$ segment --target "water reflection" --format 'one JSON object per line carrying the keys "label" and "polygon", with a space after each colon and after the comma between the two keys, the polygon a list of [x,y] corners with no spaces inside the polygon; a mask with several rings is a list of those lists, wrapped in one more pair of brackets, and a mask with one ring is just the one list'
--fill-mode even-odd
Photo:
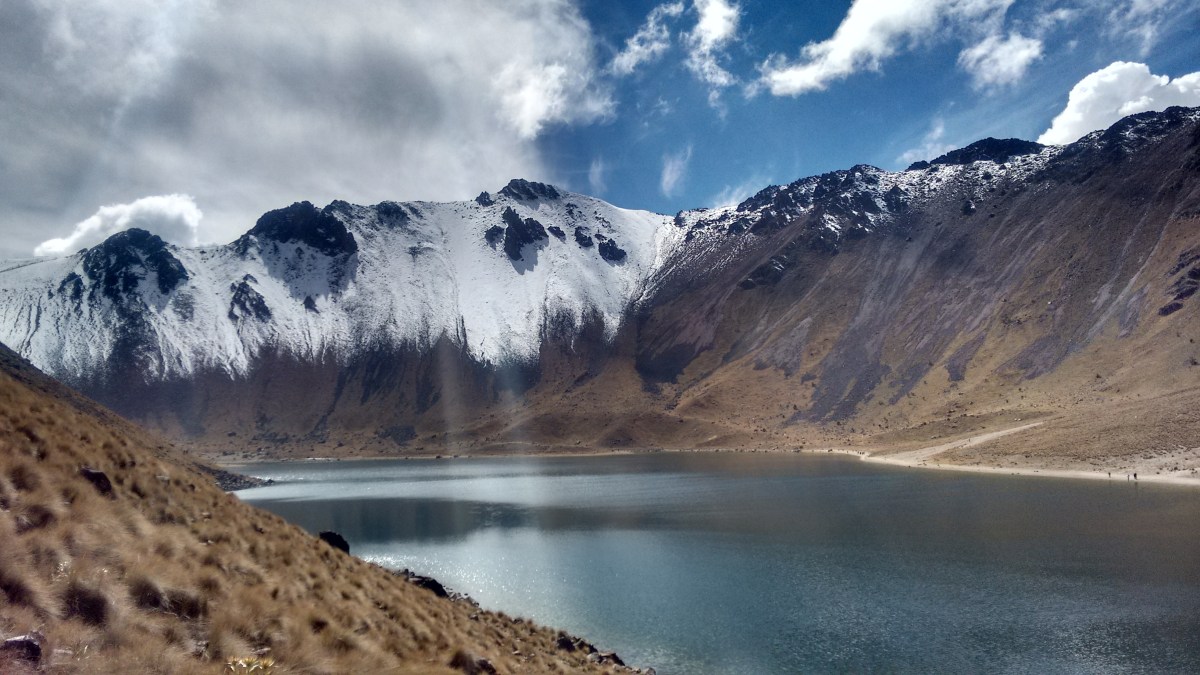
{"label": "water reflection", "polygon": [[292,522],[301,523],[310,530],[335,530],[352,542],[370,543],[381,542],[425,542],[462,540],[477,530],[496,529],[533,528],[544,532],[613,529],[655,529],[669,526],[667,519],[649,512],[616,510],[604,511],[564,507],[527,507],[515,504],[429,498],[395,498],[262,502],[258,503]]}
{"label": "water reflection", "polygon": [[341,531],[359,556],[432,575],[489,606],[575,631],[665,673],[899,670],[904,671],[1200,671],[1200,537],[1200,493],[1189,490],[904,470],[861,463],[851,458],[667,453],[636,456],[264,465],[249,472],[288,482],[239,494],[311,530]]}

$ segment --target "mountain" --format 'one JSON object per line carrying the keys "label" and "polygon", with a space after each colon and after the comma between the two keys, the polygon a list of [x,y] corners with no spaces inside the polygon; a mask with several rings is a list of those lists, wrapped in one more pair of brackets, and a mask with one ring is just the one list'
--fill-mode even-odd
{"label": "mountain", "polygon": [[533,623],[484,610],[463,598],[441,597],[407,577],[347,555],[276,516],[251,507],[217,488],[207,473],[165,443],[47,377],[7,349],[0,346],[0,602],[0,671],[6,674],[152,672],[180,673],[251,672],[345,673],[350,672],[444,673],[487,672],[478,661],[484,658],[500,672],[618,672],[624,668],[589,661],[585,644]]}
{"label": "mountain", "polygon": [[[1196,452],[1196,290],[1200,281],[1200,109],[1173,108],[1132,116],[1065,147],[990,138],[895,173],[864,165],[766,188],[739,205],[662,215],[626,210],[551,186],[519,180],[463,203],[299,204],[265,214],[248,233],[229,245],[185,250],[133,229],[65,259],[8,262],[0,266],[0,339],[41,367],[134,419],[216,449],[295,455],[570,447],[796,446],[831,443],[900,448],[1038,417],[1042,463],[1123,465]],[[1169,425],[1146,422],[1172,410],[1182,417]],[[988,456],[974,458],[993,463],[1027,451]],[[1096,431],[1101,420],[1125,431]]]}

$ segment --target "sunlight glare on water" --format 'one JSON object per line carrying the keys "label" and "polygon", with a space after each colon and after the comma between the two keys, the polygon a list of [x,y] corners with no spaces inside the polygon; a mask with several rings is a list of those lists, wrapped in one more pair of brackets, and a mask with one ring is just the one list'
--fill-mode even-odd
{"label": "sunlight glare on water", "polygon": [[1200,493],[1184,488],[932,472],[867,464],[845,457],[654,452],[646,455],[269,464],[246,467],[245,472],[279,481],[276,485],[244,491],[238,496],[315,532],[331,528],[347,537],[354,554],[386,566],[430,575],[487,607],[567,630],[661,673],[765,673],[807,671],[1200,672]]}

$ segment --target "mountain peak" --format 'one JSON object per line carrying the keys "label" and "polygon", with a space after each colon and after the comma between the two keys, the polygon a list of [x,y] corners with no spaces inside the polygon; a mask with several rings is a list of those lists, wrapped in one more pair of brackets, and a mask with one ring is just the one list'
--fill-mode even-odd
{"label": "mountain peak", "polygon": [[554,200],[559,198],[563,195],[555,186],[543,183],[530,181],[523,179],[512,179],[505,187],[500,190],[499,194],[520,201],[532,201],[540,199]]}
{"label": "mountain peak", "polygon": [[158,236],[140,228],[132,228],[115,234],[83,253],[82,263],[84,271],[90,279],[98,283],[105,295],[115,299],[135,289],[148,270],[156,274],[158,288],[164,295],[189,278],[187,271],[179,260],[169,251],[166,243]]}
{"label": "mountain peak", "polygon": [[1015,138],[999,139],[988,137],[961,148],[946,153],[932,160],[915,162],[909,166],[907,170],[919,170],[928,168],[932,165],[965,165],[980,161],[990,161],[1003,164],[1013,157],[1036,154],[1040,152],[1046,147],[1038,143]]}
{"label": "mountain peak", "polygon": [[260,217],[253,228],[237,242],[240,251],[244,253],[248,246],[250,237],[282,243],[299,242],[330,256],[355,253],[358,249],[357,243],[344,224],[333,213],[341,203],[335,202],[322,211],[307,201],[301,201],[281,209],[269,211]]}

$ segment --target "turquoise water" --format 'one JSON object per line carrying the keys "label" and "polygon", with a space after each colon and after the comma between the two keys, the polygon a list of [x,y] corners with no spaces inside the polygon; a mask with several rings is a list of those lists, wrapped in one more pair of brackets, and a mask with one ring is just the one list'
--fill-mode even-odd
{"label": "turquoise water", "polygon": [[243,470],[280,483],[237,493],[243,499],[314,531],[333,529],[346,536],[355,554],[392,568],[411,568],[475,598],[481,605],[567,630],[661,673],[922,672],[1107,673],[1200,672],[1200,491],[1162,486],[934,472],[867,464],[848,457],[688,453],[613,456],[261,464]]}

